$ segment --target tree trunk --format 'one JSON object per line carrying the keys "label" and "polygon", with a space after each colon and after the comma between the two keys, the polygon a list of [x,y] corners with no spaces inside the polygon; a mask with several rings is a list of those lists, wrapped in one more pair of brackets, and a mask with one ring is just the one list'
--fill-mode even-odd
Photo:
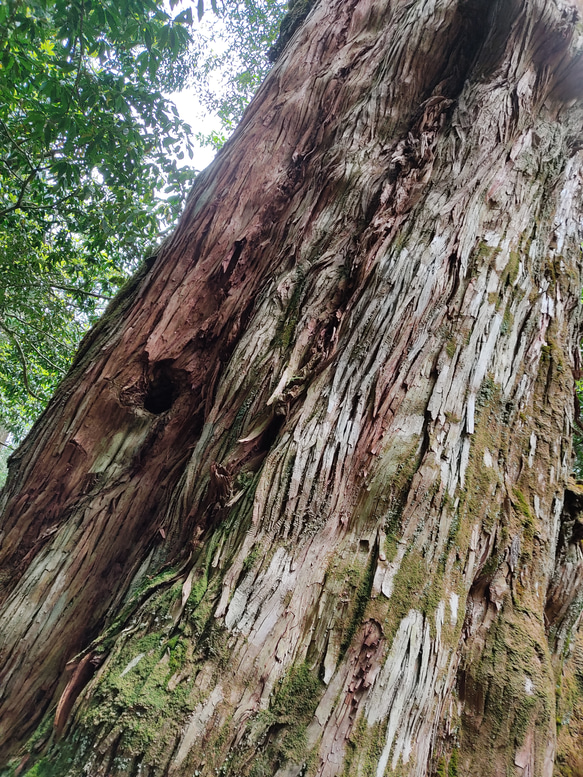
{"label": "tree trunk", "polygon": [[573,3],[547,0],[319,0],[276,64],[230,142],[197,182],[176,233],[144,267],[82,344],[73,368],[12,463],[1,519],[0,752],[18,773],[41,775],[253,775],[548,775],[568,768],[578,729],[556,724],[583,718],[576,682],[583,682],[582,647],[568,654],[582,605],[581,488],[569,479],[579,341],[580,251],[583,183],[581,26]]}

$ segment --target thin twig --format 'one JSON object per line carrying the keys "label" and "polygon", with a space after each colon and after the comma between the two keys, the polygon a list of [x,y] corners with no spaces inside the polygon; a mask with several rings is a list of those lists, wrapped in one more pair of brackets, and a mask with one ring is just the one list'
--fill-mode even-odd
{"label": "thin twig", "polygon": [[74,286],[68,286],[50,282],[46,284],[35,282],[31,282],[29,283],[10,283],[11,287],[20,288],[24,288],[57,289],[77,293],[82,295],[104,300],[110,302],[113,298],[109,296],[80,289]]}
{"label": "thin twig", "polygon": [[[51,288],[78,293],[84,296],[88,296],[108,301],[111,301],[112,297],[100,294],[95,292],[91,292],[79,289],[73,286],[67,286],[51,283],[49,285]],[[39,287],[42,287],[42,284],[38,284]]]}
{"label": "thin twig", "polygon": [[28,339],[26,341],[29,347],[33,349],[40,358],[47,363],[56,370],[59,375],[64,375],[64,370],[58,366],[50,359],[44,354],[39,351],[37,347]]}
{"label": "thin twig", "polygon": [[0,125],[11,143],[17,148],[24,157],[30,168],[36,171],[36,167],[33,163],[28,153],[12,136],[7,126],[4,121],[0,118]]}
{"label": "thin twig", "polygon": [[1,161],[0,159],[1,164],[5,167],[8,172],[8,174],[17,180],[19,185],[23,185],[23,180],[15,171],[11,169],[10,165],[5,161],[7,160],[2,159]]}
{"label": "thin twig", "polygon": [[38,170],[35,168],[26,178],[23,183],[16,203],[11,206],[0,211],[0,218],[18,209],[22,206],[25,193],[27,189],[29,184],[37,174]]}
{"label": "thin twig", "polygon": [[79,58],[75,81],[73,89],[79,98],[78,84],[79,85],[84,56],[84,48],[83,28],[85,9],[84,0],[81,1],[81,10],[79,22],[79,33],[78,38],[80,47]]}
{"label": "thin twig", "polygon": [[23,319],[17,315],[12,313],[6,313],[3,315],[13,318],[28,327],[37,331],[45,336],[50,339],[66,351],[70,350],[70,346],[68,346],[53,336],[31,323]]}
{"label": "thin twig", "polygon": [[21,206],[15,205],[0,211],[0,217],[12,211],[19,206],[22,211],[53,211],[58,212],[59,207],[68,200],[73,198],[78,195],[79,189],[78,189],[65,196],[55,201],[49,205],[38,205],[27,202],[23,202],[19,205]]}

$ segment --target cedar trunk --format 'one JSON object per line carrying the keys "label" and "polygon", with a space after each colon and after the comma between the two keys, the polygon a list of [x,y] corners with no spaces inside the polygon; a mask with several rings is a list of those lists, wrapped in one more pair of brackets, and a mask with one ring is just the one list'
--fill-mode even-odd
{"label": "cedar trunk", "polygon": [[176,232],[143,267],[83,343],[70,373],[16,456],[1,501],[0,756],[9,773],[64,776],[319,775],[532,775],[571,774],[583,715],[577,690],[583,681],[583,648],[576,632],[582,598],[581,489],[570,478],[579,357],[580,233],[583,183],[581,25],[574,2],[549,0],[319,0],[284,51],[225,149],[197,181]]}

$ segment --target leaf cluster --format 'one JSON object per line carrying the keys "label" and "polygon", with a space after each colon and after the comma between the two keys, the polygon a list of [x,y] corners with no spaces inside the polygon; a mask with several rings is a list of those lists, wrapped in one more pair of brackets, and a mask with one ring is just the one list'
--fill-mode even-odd
{"label": "leaf cluster", "polygon": [[139,259],[175,219],[196,172],[177,163],[192,153],[188,126],[181,121],[174,105],[164,96],[164,72],[187,53],[190,42],[191,8],[175,13],[158,0],[5,0],[0,6],[0,424],[18,438],[43,406],[68,364],[82,334],[103,309],[105,300],[112,296]]}
{"label": "leaf cluster", "polygon": [[[277,37],[281,22],[287,13],[288,3],[284,0],[216,0],[213,4],[215,15],[192,41],[188,55],[183,62],[179,77],[195,87],[201,102],[208,112],[218,116],[222,126],[221,131],[197,136],[199,142],[219,149],[239,122],[247,105],[272,66],[267,53]],[[170,67],[168,77],[177,79],[174,88],[180,88],[176,68]]]}

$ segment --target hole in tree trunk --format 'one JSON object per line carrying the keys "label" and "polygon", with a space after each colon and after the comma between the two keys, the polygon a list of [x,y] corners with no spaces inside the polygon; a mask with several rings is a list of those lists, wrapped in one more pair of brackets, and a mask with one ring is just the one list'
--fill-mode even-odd
{"label": "hole in tree trunk", "polygon": [[145,409],[155,415],[159,415],[170,410],[179,394],[179,388],[175,381],[171,376],[167,367],[160,365],[158,369],[154,374],[149,384],[145,395],[143,404]]}

